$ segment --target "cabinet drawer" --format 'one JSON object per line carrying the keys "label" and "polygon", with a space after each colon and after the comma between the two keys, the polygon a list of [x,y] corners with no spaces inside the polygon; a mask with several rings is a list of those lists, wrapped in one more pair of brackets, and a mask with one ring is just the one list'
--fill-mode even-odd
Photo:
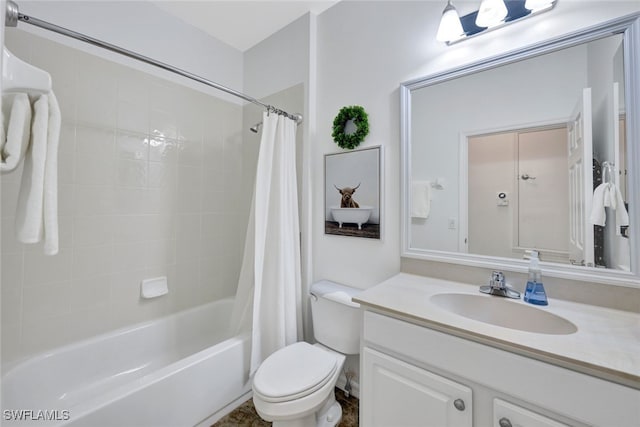
{"label": "cabinet drawer", "polygon": [[570,427],[567,425],[559,422],[550,418],[521,407],[496,398],[493,404],[493,427]]}

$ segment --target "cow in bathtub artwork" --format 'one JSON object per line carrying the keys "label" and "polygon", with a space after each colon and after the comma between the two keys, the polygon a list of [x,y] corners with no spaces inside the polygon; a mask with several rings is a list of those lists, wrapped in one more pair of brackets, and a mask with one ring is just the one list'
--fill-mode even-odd
{"label": "cow in bathtub artwork", "polygon": [[379,146],[374,149],[368,149],[345,153],[340,153],[326,156],[325,167],[326,188],[325,199],[326,204],[325,233],[350,236],[380,239],[379,204]]}

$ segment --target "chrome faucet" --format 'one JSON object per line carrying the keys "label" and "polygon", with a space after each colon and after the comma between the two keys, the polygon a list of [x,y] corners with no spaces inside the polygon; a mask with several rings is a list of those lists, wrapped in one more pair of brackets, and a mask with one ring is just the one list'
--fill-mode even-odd
{"label": "chrome faucet", "polygon": [[488,285],[480,286],[480,292],[487,293],[487,294],[516,299],[520,299],[520,293],[507,286],[503,272],[497,271],[493,271],[491,278]]}

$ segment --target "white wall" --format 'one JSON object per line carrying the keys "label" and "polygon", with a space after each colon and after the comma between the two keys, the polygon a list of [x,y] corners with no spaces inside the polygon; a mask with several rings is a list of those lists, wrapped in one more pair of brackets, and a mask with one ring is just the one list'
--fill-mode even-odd
{"label": "white wall", "polygon": [[[401,82],[442,71],[529,45],[640,10],[638,1],[618,2],[589,2],[565,0],[559,2],[553,11],[449,47],[437,42],[434,38],[443,6],[441,2],[384,1],[362,2],[344,0],[318,17],[318,51],[317,64],[318,86],[318,130],[312,141],[312,154],[313,233],[314,277],[331,279],[364,288],[372,286],[400,270],[400,212],[399,105],[398,86]],[[384,208],[382,221],[385,231],[383,241],[377,241],[337,236],[326,236],[322,227],[323,159],[325,153],[341,151],[331,140],[331,122],[341,107],[354,104],[362,105],[370,116],[370,134],[362,145],[369,146],[381,144],[385,147]],[[456,2],[460,10],[478,2]]]}
{"label": "white wall", "polygon": [[[190,72],[231,88],[242,91],[243,56],[241,52],[176,18],[147,1],[33,1],[18,1],[21,13],[76,31]],[[202,91],[202,85],[176,75],[88,44],[25,24],[20,22],[19,28],[39,34],[51,39],[132,67]],[[210,89],[209,93],[235,103],[242,103],[238,98]]]}

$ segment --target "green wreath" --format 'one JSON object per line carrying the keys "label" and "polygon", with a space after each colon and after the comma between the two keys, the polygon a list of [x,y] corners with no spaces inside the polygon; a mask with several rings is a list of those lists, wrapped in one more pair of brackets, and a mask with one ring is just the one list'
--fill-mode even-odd
{"label": "green wreath", "polygon": [[[365,138],[369,132],[368,115],[362,106],[355,106],[343,107],[333,121],[333,131],[332,136],[337,145],[343,148],[352,149],[358,146]],[[352,120],[356,127],[356,131],[347,135],[344,131],[346,124],[350,120]]]}

